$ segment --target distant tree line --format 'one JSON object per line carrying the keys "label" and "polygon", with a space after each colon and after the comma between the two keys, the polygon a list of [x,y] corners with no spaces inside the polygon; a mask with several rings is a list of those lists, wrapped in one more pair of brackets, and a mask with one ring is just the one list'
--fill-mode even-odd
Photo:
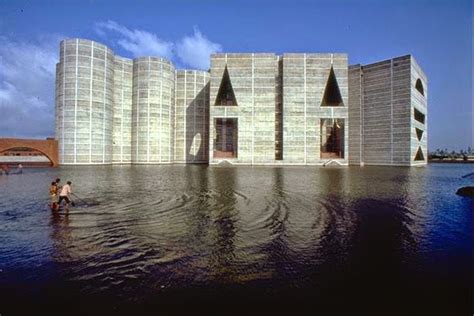
{"label": "distant tree line", "polygon": [[468,160],[468,156],[474,156],[474,152],[472,148],[468,146],[467,150],[453,151],[455,150],[449,151],[447,150],[449,149],[436,149],[435,151],[429,152],[428,159],[441,159],[439,160],[448,159],[459,159]]}

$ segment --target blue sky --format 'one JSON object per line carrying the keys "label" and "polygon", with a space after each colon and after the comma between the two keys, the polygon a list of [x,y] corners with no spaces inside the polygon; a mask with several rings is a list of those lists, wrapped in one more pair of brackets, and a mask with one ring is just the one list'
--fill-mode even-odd
{"label": "blue sky", "polygon": [[438,148],[459,149],[473,145],[472,76],[473,59],[472,52],[472,1],[451,0],[371,1],[233,1],[229,0],[149,1],[0,1],[0,136],[31,137],[43,137],[54,135],[54,75],[58,52],[58,43],[62,38],[79,37],[99,41],[111,47],[117,54],[128,57],[150,54],[162,55],[173,60],[178,67],[207,68],[209,54],[216,51],[235,52],[348,52],[350,64],[368,63],[412,53],[429,78],[429,150]]}

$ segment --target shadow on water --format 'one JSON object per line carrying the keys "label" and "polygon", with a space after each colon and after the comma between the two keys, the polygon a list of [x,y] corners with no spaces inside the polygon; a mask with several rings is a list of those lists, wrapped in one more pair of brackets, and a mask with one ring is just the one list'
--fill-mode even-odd
{"label": "shadow on water", "polygon": [[[306,308],[323,315],[344,313],[381,314],[461,314],[472,310],[472,201],[455,196],[452,189],[468,181],[457,175],[467,173],[458,166],[417,168],[313,168],[173,166],[119,166],[64,168],[58,171],[46,170],[29,175],[28,179],[19,177],[3,180],[0,195],[5,207],[0,211],[0,223],[4,228],[5,241],[0,246],[0,293],[6,304],[0,307],[0,314],[27,314],[39,309],[50,313],[95,314],[190,313],[210,313],[243,314],[261,312],[265,314],[299,314]],[[81,198],[98,201],[86,207],[71,208],[68,212],[44,212],[48,180],[57,176],[73,180],[73,188]],[[30,196],[12,196],[18,187],[29,188]]]}

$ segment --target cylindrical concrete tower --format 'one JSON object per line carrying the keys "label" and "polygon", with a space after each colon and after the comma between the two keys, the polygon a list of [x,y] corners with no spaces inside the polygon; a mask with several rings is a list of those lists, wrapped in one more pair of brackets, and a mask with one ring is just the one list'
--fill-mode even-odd
{"label": "cylindrical concrete tower", "polygon": [[59,150],[60,164],[110,164],[112,160],[113,98],[114,70],[114,53],[104,45],[89,40],[77,39],[68,39],[61,42],[60,47],[60,61],[57,67],[56,98],[56,136],[59,141]]}
{"label": "cylindrical concrete tower", "polygon": [[129,59],[115,56],[114,81],[114,104],[113,125],[113,163],[122,164],[127,164],[131,162],[132,117],[132,97],[133,75],[133,61]]}
{"label": "cylindrical concrete tower", "polygon": [[141,57],[133,60],[133,95],[132,118],[132,163],[173,163],[174,149],[174,101],[175,69],[171,62],[162,58],[156,57]]}
{"label": "cylindrical concrete tower", "polygon": [[209,137],[208,133],[209,125],[209,82],[210,74],[204,71],[186,70],[178,70],[176,73],[176,89],[175,126],[175,162],[182,163],[207,163],[208,159],[208,147]]}

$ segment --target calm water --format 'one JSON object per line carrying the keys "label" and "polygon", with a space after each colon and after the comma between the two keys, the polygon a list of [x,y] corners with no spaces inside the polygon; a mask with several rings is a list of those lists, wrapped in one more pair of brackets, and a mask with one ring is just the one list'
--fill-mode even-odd
{"label": "calm water", "polygon": [[[191,308],[195,311],[236,312],[266,311],[270,314],[287,313],[308,307],[323,315],[341,312],[408,313],[435,312],[452,315],[472,315],[472,200],[454,195],[457,187],[472,184],[473,180],[460,177],[472,171],[472,165],[432,164],[425,168],[401,168],[379,167],[350,168],[161,166],[72,167],[55,169],[27,169],[24,175],[0,176],[0,314],[7,315],[42,310],[83,313],[160,311],[162,315]],[[67,212],[53,213],[47,208],[49,183],[56,177],[73,181],[73,191],[90,205],[76,199],[78,205]]]}

